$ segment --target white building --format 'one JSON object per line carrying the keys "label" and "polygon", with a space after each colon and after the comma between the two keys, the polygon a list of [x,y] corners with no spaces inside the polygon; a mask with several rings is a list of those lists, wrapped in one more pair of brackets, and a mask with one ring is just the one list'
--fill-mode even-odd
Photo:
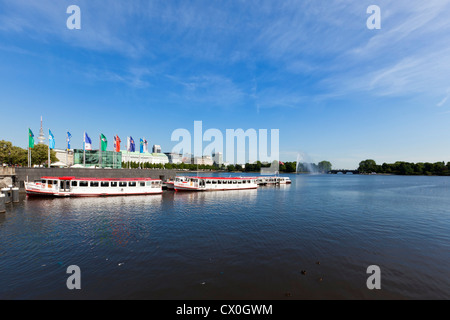
{"label": "white building", "polygon": [[215,152],[217,153],[213,153],[212,156],[213,160],[216,165],[221,166],[223,163],[223,153],[221,152]]}
{"label": "white building", "polygon": [[183,163],[183,158],[182,154],[172,153],[165,153],[165,154],[168,158],[169,159],[169,163],[174,164],[179,164]]}
{"label": "white building", "polygon": [[214,163],[214,162],[211,157],[212,156],[204,156],[200,157],[195,157],[191,160],[194,161],[191,163],[198,165],[208,165],[212,166]]}
{"label": "white building", "polygon": [[162,150],[160,145],[153,145],[153,153],[158,153],[158,154],[162,152],[161,150]]}
{"label": "white building", "polygon": [[161,164],[165,164],[169,163],[169,159],[167,155],[160,153],[145,153],[133,152],[121,151],[122,155],[122,163],[132,162],[139,163]]}
{"label": "white building", "polygon": [[56,153],[56,157],[58,160],[58,162],[62,162],[63,163],[67,166],[69,167],[73,165],[74,165],[74,155],[73,150],[69,150],[68,153],[66,150],[62,149],[54,149],[52,150]]}

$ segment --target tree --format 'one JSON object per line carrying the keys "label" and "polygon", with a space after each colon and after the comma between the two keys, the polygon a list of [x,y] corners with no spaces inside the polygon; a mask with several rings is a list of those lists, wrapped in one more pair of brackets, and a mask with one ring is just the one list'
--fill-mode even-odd
{"label": "tree", "polygon": [[[43,144],[37,144],[31,151],[32,165],[42,165],[48,161],[48,146]],[[50,158],[51,162],[56,162],[59,160],[56,158],[56,154],[52,149],[50,153]]]}
{"label": "tree", "polygon": [[376,172],[377,170],[377,166],[375,161],[370,159],[368,159],[360,162],[358,170],[360,172],[367,173]]}
{"label": "tree", "polygon": [[331,162],[327,161],[322,161],[318,163],[318,168],[319,172],[324,173],[326,173],[332,170],[332,166]]}
{"label": "tree", "polygon": [[0,163],[6,163],[11,164],[12,144],[11,142],[2,140],[0,142]]}

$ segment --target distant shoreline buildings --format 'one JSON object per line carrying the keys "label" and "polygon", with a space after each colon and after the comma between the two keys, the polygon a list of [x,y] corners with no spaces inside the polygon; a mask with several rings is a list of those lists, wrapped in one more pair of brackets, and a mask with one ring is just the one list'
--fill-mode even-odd
{"label": "distant shoreline buildings", "polygon": [[[71,135],[67,132],[66,143],[66,149],[54,149],[51,151],[55,152],[58,162],[54,165],[69,167],[75,166],[82,167],[122,168],[123,164],[132,163],[137,163],[143,166],[146,164],[179,164],[183,163],[188,164],[213,166],[220,167],[229,165],[229,163],[223,161],[223,154],[220,152],[215,152],[210,155],[196,156],[189,154],[178,154],[170,152],[163,153],[160,145],[155,144],[152,149],[152,153],[148,152],[148,148],[143,148],[137,151],[128,151],[128,145],[126,150],[115,151],[105,150],[74,149],[70,148],[70,143]],[[37,138],[39,144],[48,145],[48,139],[45,135],[43,127],[43,119],[41,115],[39,136]],[[114,138],[114,150],[120,148],[120,139],[116,135]],[[119,144],[116,149],[116,137]],[[92,147],[91,142],[88,147]],[[145,143],[148,143],[144,138]]]}

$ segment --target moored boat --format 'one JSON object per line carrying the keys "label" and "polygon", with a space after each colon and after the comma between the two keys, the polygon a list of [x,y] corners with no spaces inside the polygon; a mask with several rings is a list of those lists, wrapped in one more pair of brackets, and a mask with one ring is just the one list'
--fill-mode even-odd
{"label": "moored boat", "polygon": [[174,189],[177,191],[219,191],[232,190],[255,189],[258,187],[257,178],[251,177],[185,177],[176,177],[174,184]]}
{"label": "moored boat", "polygon": [[257,183],[261,185],[272,185],[287,184],[291,184],[291,181],[289,177],[269,176],[265,177],[260,177],[257,179]]}
{"label": "moored boat", "polygon": [[65,177],[42,177],[41,179],[33,182],[25,182],[25,187],[27,195],[38,196],[67,197],[87,197],[110,196],[137,195],[141,195],[158,194],[162,193],[162,181],[158,179],[144,178],[87,178]]}

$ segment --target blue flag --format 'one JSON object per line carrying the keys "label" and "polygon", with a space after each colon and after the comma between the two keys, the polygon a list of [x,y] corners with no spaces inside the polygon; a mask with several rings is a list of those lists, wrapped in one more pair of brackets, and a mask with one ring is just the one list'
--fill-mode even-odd
{"label": "blue flag", "polygon": [[142,138],[140,140],[140,153],[144,153],[144,142]]}
{"label": "blue flag", "polygon": [[70,149],[70,141],[72,136],[69,131],[68,133],[67,131],[67,149]]}
{"label": "blue flag", "polygon": [[51,149],[55,149],[55,141],[54,136],[49,128],[49,148]]}
{"label": "blue flag", "polygon": [[132,137],[130,135],[130,152],[135,152],[135,143]]}
{"label": "blue flag", "polygon": [[85,133],[84,142],[84,146],[85,150],[92,150],[92,142],[90,138],[87,134],[88,133]]}

